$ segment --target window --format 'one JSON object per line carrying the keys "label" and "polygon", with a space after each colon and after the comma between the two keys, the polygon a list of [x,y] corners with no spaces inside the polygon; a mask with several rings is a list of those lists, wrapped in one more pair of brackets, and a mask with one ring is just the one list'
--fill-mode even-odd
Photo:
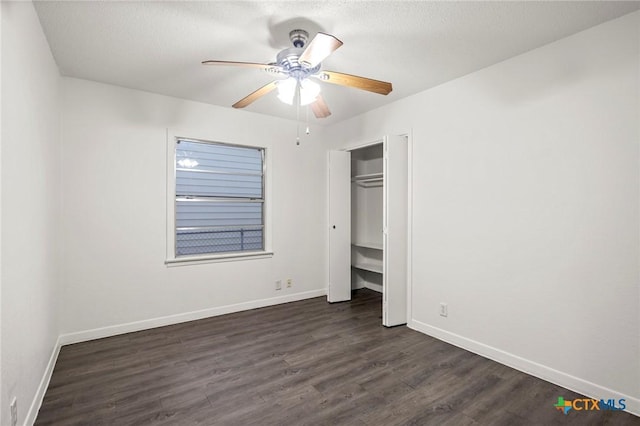
{"label": "window", "polygon": [[253,252],[263,252],[265,247],[265,152],[263,148],[249,147],[187,139],[177,138],[175,144],[174,168],[175,172],[175,227],[174,240],[175,258],[181,257]]}

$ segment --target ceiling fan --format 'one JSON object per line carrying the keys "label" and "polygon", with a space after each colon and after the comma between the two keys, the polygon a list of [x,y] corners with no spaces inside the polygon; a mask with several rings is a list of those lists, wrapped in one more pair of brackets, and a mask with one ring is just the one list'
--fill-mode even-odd
{"label": "ceiling fan", "polygon": [[309,35],[307,31],[299,29],[294,29],[288,35],[294,47],[284,49],[277,54],[276,62],[264,64],[260,63],[208,60],[201,63],[207,65],[220,65],[244,67],[261,69],[284,78],[278,79],[263,86],[231,106],[235,108],[243,108],[277,88],[279,100],[292,105],[294,100],[298,101],[300,105],[309,105],[317,118],[327,118],[331,113],[320,93],[320,87],[313,79],[333,84],[355,88],[385,95],[393,91],[391,83],[358,76],[331,71],[321,70],[321,62],[342,45],[342,41],[332,35],[320,32],[308,43]]}

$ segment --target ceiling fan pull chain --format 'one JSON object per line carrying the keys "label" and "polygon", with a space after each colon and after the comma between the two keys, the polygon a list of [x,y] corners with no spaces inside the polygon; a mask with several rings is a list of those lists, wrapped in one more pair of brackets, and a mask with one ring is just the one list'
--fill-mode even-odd
{"label": "ceiling fan pull chain", "polygon": [[300,102],[299,89],[297,84],[296,86],[295,100],[296,102],[296,127],[297,125],[296,132],[296,145],[300,145],[300,140],[299,136],[300,132]]}
{"label": "ceiling fan pull chain", "polygon": [[310,135],[309,118],[309,105],[308,105],[305,107],[306,111],[306,135]]}

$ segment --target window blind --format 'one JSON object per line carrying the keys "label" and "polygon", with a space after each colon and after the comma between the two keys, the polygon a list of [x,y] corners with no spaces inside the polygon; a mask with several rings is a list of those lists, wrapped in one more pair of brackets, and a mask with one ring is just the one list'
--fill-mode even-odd
{"label": "window blind", "polygon": [[225,144],[186,140],[178,140],[175,153],[176,195],[175,212],[176,224],[176,256],[180,256],[264,250],[264,150],[259,148],[243,147]]}

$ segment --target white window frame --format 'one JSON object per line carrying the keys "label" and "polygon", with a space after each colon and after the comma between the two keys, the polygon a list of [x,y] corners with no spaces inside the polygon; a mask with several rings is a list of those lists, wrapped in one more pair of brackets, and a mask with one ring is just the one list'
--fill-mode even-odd
{"label": "white window frame", "polygon": [[[167,157],[166,172],[167,177],[166,184],[166,256],[165,265],[170,266],[175,266],[206,263],[268,258],[274,255],[271,247],[272,213],[271,204],[272,206],[271,175],[272,171],[270,150],[267,146],[237,142],[230,143],[208,135],[195,135],[185,132],[179,132],[167,129],[166,159]],[[175,166],[177,141],[181,139],[211,143],[224,144],[234,146],[263,149],[264,155],[264,173],[263,177],[264,193],[263,214],[264,220],[263,229],[264,249],[259,251],[253,251],[185,256],[177,257],[175,252],[176,240],[175,214],[176,198],[176,179]]]}

